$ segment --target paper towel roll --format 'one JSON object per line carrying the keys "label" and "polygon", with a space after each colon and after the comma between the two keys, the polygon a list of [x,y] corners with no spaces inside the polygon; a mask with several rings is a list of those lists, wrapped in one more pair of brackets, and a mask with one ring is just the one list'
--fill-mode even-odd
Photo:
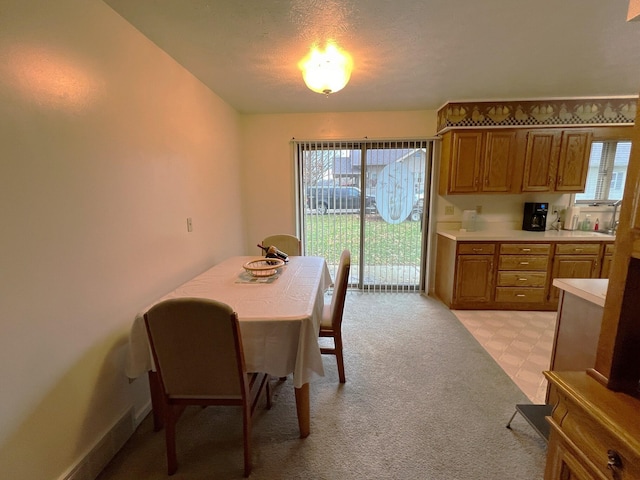
{"label": "paper towel roll", "polygon": [[477,214],[476,210],[463,210],[462,215],[462,223],[461,228],[469,232],[472,232],[476,230],[476,224]]}
{"label": "paper towel roll", "polygon": [[577,230],[579,222],[580,208],[575,206],[573,207],[569,207],[566,209],[564,223],[564,230]]}

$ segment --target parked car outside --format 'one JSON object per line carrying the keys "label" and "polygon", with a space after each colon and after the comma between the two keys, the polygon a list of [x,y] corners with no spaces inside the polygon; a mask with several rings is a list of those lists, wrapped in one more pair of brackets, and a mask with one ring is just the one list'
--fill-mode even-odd
{"label": "parked car outside", "polygon": [[412,221],[421,221],[423,216],[424,202],[424,192],[420,192],[415,195],[415,200],[413,208],[408,218]]}
{"label": "parked car outside", "polygon": [[[330,209],[334,212],[346,213],[359,212],[361,204],[361,191],[358,187],[350,186],[332,186],[320,185],[307,188],[307,206],[310,210],[322,215],[326,214]],[[365,213],[377,213],[375,197],[370,195],[365,195]]]}

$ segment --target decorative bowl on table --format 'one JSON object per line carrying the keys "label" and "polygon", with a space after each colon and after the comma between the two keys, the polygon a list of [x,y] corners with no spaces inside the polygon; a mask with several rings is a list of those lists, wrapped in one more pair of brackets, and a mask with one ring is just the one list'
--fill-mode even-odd
{"label": "decorative bowl on table", "polygon": [[259,259],[251,260],[243,265],[243,267],[248,274],[255,277],[269,277],[276,274],[278,268],[282,267],[285,263],[282,259],[274,258],[261,258]]}

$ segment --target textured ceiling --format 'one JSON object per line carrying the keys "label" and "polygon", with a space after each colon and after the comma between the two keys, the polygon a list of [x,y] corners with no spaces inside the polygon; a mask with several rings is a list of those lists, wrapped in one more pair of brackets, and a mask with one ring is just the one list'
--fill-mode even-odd
{"label": "textured ceiling", "polygon": [[[637,95],[640,90],[640,22],[626,22],[628,0],[322,0],[104,0],[110,6],[233,107],[243,113],[327,112],[435,109],[451,100],[511,99]],[[327,97],[305,88],[297,64],[314,42],[323,42],[330,38],[352,54],[355,69],[345,89]]]}

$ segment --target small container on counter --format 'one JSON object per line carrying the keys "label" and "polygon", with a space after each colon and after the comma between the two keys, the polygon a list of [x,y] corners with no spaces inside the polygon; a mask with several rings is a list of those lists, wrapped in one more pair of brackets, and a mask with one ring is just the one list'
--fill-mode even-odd
{"label": "small container on counter", "polygon": [[579,220],[580,209],[577,207],[570,207],[566,209],[564,223],[563,229],[567,230],[578,230],[580,225]]}

